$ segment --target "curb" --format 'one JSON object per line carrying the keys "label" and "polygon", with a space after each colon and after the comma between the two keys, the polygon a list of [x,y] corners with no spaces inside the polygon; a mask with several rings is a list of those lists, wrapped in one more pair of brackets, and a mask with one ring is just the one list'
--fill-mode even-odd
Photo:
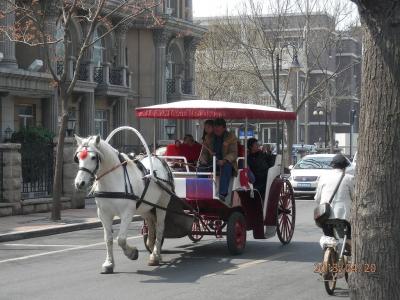
{"label": "curb", "polygon": [[[22,232],[8,233],[4,234],[0,234],[0,242],[6,242],[19,240],[39,237],[52,235],[70,232],[95,228],[102,227],[102,223],[100,221],[91,222],[83,223],[68,225],[52,228],[48,228],[39,230],[35,230]],[[132,218],[132,222],[136,221],[140,221],[142,220],[141,216],[135,216]],[[120,224],[120,219],[115,219],[117,220],[113,220],[113,224]]]}

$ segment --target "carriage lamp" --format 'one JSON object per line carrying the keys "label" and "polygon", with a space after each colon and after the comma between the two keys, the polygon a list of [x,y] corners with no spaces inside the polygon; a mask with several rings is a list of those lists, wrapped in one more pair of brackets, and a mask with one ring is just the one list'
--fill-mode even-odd
{"label": "carriage lamp", "polygon": [[68,136],[72,136],[75,130],[76,120],[74,119],[68,119],[67,126],[67,132]]}
{"label": "carriage lamp", "polygon": [[176,129],[176,125],[170,124],[169,125],[165,125],[166,132],[168,136],[168,139],[172,139],[172,137],[175,133]]}
{"label": "carriage lamp", "polygon": [[11,136],[13,131],[9,126],[4,130],[5,140],[5,142],[9,142],[11,140]]}

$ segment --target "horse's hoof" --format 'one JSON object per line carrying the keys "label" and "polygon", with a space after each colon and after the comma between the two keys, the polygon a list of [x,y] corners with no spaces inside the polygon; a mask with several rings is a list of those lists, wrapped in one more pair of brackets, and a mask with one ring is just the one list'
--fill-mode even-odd
{"label": "horse's hoof", "polygon": [[155,259],[154,260],[150,259],[148,262],[148,266],[158,266],[160,265],[160,261]]}
{"label": "horse's hoof", "polygon": [[101,274],[112,274],[113,272],[113,266],[109,265],[111,266],[102,266],[102,269]]}
{"label": "horse's hoof", "polygon": [[137,249],[133,249],[133,250],[129,256],[129,259],[133,260],[137,260],[139,255],[139,251]]}

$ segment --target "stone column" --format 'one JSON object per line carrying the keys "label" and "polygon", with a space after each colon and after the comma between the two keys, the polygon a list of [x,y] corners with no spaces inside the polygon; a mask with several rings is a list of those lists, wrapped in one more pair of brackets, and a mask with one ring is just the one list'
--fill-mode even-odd
{"label": "stone column", "polygon": [[194,85],[195,79],[195,54],[199,41],[199,39],[192,37],[184,39],[185,53],[185,80],[191,82],[191,93],[189,93],[195,95],[195,83]]}
{"label": "stone column", "polygon": [[57,90],[55,90],[53,95],[45,100],[44,102],[45,106],[43,111],[44,113],[44,119],[43,117],[44,126],[50,130],[57,135],[58,135],[58,110],[59,106],[58,95]]}
{"label": "stone column", "polygon": [[5,138],[4,134],[4,130],[8,127],[14,131],[14,101],[12,96],[8,95],[8,93],[2,93],[1,95],[0,93],[1,103],[1,110],[0,108],[1,113],[0,140],[1,143]]}
{"label": "stone column", "polygon": [[71,208],[85,208],[85,201],[86,193],[84,192],[78,191],[75,189],[74,182],[78,169],[78,165],[73,160],[74,154],[77,147],[75,143],[75,139],[71,137],[65,137],[64,147],[63,168],[63,196],[67,197],[71,199]]}
{"label": "stone column", "polygon": [[[128,110],[127,105],[127,97],[120,97],[117,101],[114,107],[114,128],[116,128],[122,126],[128,125],[128,118],[127,114]],[[122,146],[127,144],[126,134],[126,130],[121,132],[117,133],[113,139],[114,140],[114,144],[118,146],[122,145]]]}
{"label": "stone column", "polygon": [[129,29],[129,25],[128,24],[124,24],[120,26],[119,26],[116,32],[117,52],[117,56],[116,65],[121,68],[123,81],[123,86],[128,87],[129,87],[129,84],[127,80],[130,77],[126,75],[129,71],[127,64],[126,49],[126,34]]}
{"label": "stone column", "polygon": [[[4,34],[0,34],[0,52],[2,52],[4,56],[2,61],[0,63],[0,67],[14,68],[18,68],[15,53],[15,43],[9,40]],[[5,27],[10,27],[14,26],[15,16],[15,12],[10,12],[5,15],[5,17],[0,19],[0,26]],[[8,2],[4,1],[0,1],[0,9],[5,11],[10,10],[10,6]]]}
{"label": "stone column", "polygon": [[[59,16],[57,1],[54,1],[51,5],[47,11],[47,15],[45,21],[45,33],[50,36],[53,41],[57,40],[56,39],[57,27],[57,20]],[[49,56],[50,64],[54,72],[57,73],[56,49],[56,44],[48,44],[49,52]],[[50,67],[46,58],[45,48],[40,47],[41,56],[44,62],[44,70],[50,71]],[[58,43],[64,43],[62,41]]]}
{"label": "stone column", "polygon": [[186,19],[191,22],[193,21],[193,15],[192,13],[193,9],[192,0],[186,0],[186,8],[185,6],[186,12]]}
{"label": "stone column", "polygon": [[19,151],[22,145],[18,144],[6,143],[8,144],[0,144],[0,150],[2,153],[3,158],[2,162],[3,164],[2,168],[3,176],[3,197],[2,201],[3,203],[0,207],[0,216],[15,214],[19,214],[21,211],[21,180],[22,176],[21,161],[21,155]]}
{"label": "stone column", "polygon": [[[170,37],[170,34],[164,30],[155,30],[153,33],[153,39],[155,47],[155,100],[156,104],[161,104],[167,102],[166,95],[166,74],[165,70],[166,66],[166,49],[167,43]],[[166,136],[164,126],[162,126],[163,122],[157,121],[156,130],[156,140],[162,139]]]}
{"label": "stone column", "polygon": [[94,120],[95,116],[95,98],[94,93],[86,93],[83,98],[80,104],[79,133],[81,136],[85,137],[96,134],[95,133],[95,124]]}

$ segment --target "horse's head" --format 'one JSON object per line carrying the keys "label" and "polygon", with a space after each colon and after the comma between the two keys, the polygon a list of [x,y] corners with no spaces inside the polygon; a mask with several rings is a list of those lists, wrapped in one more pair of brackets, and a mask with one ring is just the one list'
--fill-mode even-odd
{"label": "horse's head", "polygon": [[95,179],[96,174],[100,166],[101,161],[103,156],[99,149],[100,143],[101,141],[100,136],[91,136],[87,138],[81,138],[75,135],[78,147],[75,153],[74,161],[79,164],[78,172],[75,178],[75,185],[76,189],[80,190],[84,190],[91,186]]}

